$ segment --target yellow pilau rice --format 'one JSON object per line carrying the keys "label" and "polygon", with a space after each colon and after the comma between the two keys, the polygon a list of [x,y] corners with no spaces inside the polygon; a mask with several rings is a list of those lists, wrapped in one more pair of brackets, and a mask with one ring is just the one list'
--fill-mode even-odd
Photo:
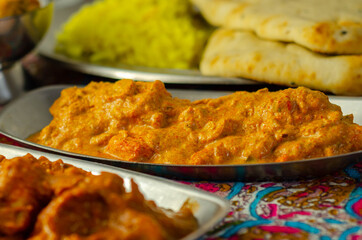
{"label": "yellow pilau rice", "polygon": [[85,59],[93,63],[112,64],[120,63],[140,66],[187,69],[197,68],[202,51],[211,31],[210,27],[196,17],[188,0],[104,0],[95,2],[90,5],[85,6],[78,12],[64,25],[62,30],[57,37],[56,51],[77,59]]}

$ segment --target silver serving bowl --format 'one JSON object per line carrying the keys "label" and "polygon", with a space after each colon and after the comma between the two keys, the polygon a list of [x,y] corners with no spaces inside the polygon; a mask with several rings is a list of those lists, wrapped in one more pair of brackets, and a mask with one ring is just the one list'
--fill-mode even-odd
{"label": "silver serving bowl", "polygon": [[51,22],[53,11],[53,0],[40,0],[40,8],[24,13],[25,14],[0,18],[0,103],[7,101],[11,97],[11,93],[8,87],[10,79],[8,79],[6,72],[19,60],[35,48],[42,39],[48,29]]}

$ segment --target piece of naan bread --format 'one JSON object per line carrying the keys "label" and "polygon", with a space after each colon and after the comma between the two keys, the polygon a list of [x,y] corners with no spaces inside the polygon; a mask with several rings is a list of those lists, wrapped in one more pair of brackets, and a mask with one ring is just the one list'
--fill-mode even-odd
{"label": "piece of naan bread", "polygon": [[297,43],[314,51],[323,53],[334,54],[362,54],[362,0],[191,0],[200,10],[208,22],[216,26],[221,26],[234,29],[250,30],[255,32],[260,37],[266,39]]}
{"label": "piece of naan bread", "polygon": [[313,52],[305,48],[293,43],[285,43],[261,39],[252,32],[248,31],[242,31],[220,28],[213,33],[206,47],[200,66],[201,74],[230,77],[243,77],[269,83],[291,86],[305,86],[311,88],[343,95],[362,95],[362,55],[343,55],[333,56],[325,55]]}

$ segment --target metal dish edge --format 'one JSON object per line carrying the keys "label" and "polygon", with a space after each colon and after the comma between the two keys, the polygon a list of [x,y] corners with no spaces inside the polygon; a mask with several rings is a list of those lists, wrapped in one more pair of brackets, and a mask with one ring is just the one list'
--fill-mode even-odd
{"label": "metal dish edge", "polygon": [[362,159],[362,151],[355,152],[329,157],[286,162],[280,163],[250,164],[230,165],[203,165],[199,166],[187,165],[173,165],[142,163],[122,161],[83,155],[64,151],[44,146],[27,141],[26,138],[30,135],[40,130],[49,123],[52,118],[48,110],[54,100],[58,98],[61,90],[70,85],[61,85],[40,88],[32,91],[24,95],[6,106],[0,113],[0,133],[16,141],[23,146],[34,149],[63,155],[86,160],[94,162],[98,162],[114,166],[174,179],[193,180],[224,181],[267,181],[271,180],[276,181],[304,179],[318,177],[333,173],[359,161]]}

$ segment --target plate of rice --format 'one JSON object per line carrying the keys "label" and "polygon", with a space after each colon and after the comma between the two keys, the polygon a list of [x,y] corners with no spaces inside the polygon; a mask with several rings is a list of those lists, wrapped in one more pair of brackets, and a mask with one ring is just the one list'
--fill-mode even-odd
{"label": "plate of rice", "polygon": [[132,1],[120,0],[101,0],[95,1],[80,0],[76,1],[56,1],[54,19],[49,32],[39,48],[40,54],[69,68],[86,73],[114,79],[129,78],[137,80],[148,81],[159,79],[166,83],[197,84],[232,84],[251,85],[259,83],[248,79],[207,76],[202,76],[198,69],[203,50],[211,33],[214,29],[204,21],[198,11],[189,1],[181,0],[136,0]]}

